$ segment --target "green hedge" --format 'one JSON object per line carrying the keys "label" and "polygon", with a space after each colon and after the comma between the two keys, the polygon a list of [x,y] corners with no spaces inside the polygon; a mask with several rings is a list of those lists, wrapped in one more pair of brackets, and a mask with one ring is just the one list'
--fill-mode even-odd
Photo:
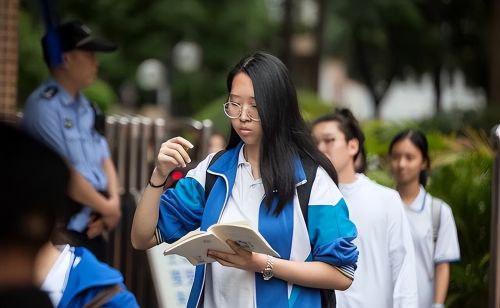
{"label": "green hedge", "polygon": [[101,79],[97,79],[90,87],[84,90],[84,94],[86,95],[88,99],[96,103],[99,107],[104,113],[108,113],[113,107],[117,105],[118,101],[118,97],[117,96],[110,85]]}
{"label": "green hedge", "polygon": [[474,152],[464,154],[463,157],[450,164],[433,171],[428,189],[432,194],[441,198],[451,206],[457,226],[461,252],[461,261],[451,267],[451,279],[447,307],[487,307],[488,293],[488,278],[490,231],[491,183],[492,157],[481,153]]}

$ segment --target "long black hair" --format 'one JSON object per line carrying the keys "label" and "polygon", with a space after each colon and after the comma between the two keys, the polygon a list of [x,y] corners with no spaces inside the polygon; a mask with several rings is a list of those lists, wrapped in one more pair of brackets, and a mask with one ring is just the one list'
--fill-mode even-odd
{"label": "long black hair", "polygon": [[423,158],[426,162],[426,168],[420,172],[419,179],[419,183],[424,187],[426,186],[428,178],[428,173],[430,170],[430,164],[431,164],[429,155],[428,150],[428,142],[426,137],[424,133],[420,131],[411,129],[407,129],[402,131],[395,136],[392,140],[389,146],[388,153],[390,155],[395,144],[406,139],[407,139],[419,149]]}
{"label": "long black hair", "polygon": [[[336,108],[334,113],[325,115],[318,118],[312,122],[311,127],[324,122],[329,122],[333,121],[337,122],[340,130],[345,136],[347,142],[353,139],[357,139],[359,144],[358,151],[354,156],[353,159],[355,163],[356,172],[363,173],[366,169],[366,153],[364,145],[365,137],[363,132],[357,120],[349,109],[345,108]],[[360,158],[359,164],[356,164],[357,159]]]}
{"label": "long black hair", "polygon": [[[277,194],[278,202],[273,214],[279,215],[285,204],[292,199],[295,193],[295,177],[294,158],[298,156],[305,159],[310,159],[324,168],[333,180],[337,183],[337,176],[332,164],[324,155],[319,152],[313,142],[305,122],[300,113],[296,92],[286,67],[279,59],[272,55],[262,52],[257,52],[242,59],[229,73],[227,79],[227,88],[230,94],[232,87],[232,82],[235,76],[241,72],[249,76],[252,81],[257,108],[261,122],[263,133],[260,150],[260,171],[265,192],[264,201],[268,209],[271,209],[273,197]],[[242,141],[232,126],[227,150],[235,147]]]}

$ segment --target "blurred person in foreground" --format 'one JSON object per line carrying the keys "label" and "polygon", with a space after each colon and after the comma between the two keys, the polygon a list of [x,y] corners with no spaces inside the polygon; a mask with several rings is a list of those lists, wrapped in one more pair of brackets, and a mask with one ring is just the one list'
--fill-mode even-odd
{"label": "blurred person in foreground", "polygon": [[102,235],[105,230],[111,230],[118,224],[121,214],[116,171],[110,156],[107,142],[102,134],[103,118],[99,111],[81,92],[96,80],[98,65],[94,52],[109,52],[116,49],[116,45],[102,38],[94,36],[89,28],[79,21],[71,21],[60,25],[56,30],[62,52],[62,65],[54,66],[50,63],[52,44],[48,32],[42,39],[44,59],[49,68],[51,76],[31,94],[25,105],[22,125],[31,134],[58,152],[70,164],[71,176],[69,187],[70,207],[73,214],[67,224],[68,234],[73,244],[87,247],[102,261],[107,261],[106,242]]}
{"label": "blurred person in foreground", "polygon": [[417,288],[415,268],[415,254],[409,226],[400,197],[396,191],[380,185],[372,181],[356,168],[366,166],[364,143],[365,138],[358,122],[348,109],[338,109],[333,114],[325,115],[315,120],[312,125],[312,133],[317,143],[318,149],[330,159],[338,173],[340,190],[346,200],[350,215],[358,230],[358,236],[354,241],[360,252],[356,277],[351,287],[345,291],[336,291],[337,307],[361,308],[366,307],[380,308],[401,307],[417,307]]}
{"label": "blurred person in foreground", "polygon": [[82,247],[72,247],[66,244],[56,246],[55,244],[64,243],[64,233],[59,232],[58,222],[67,212],[67,200],[66,193],[70,176],[70,172],[66,163],[57,153],[24,132],[5,123],[0,123],[0,139],[10,144],[0,154],[0,183],[5,190],[0,227],[0,307],[99,307],[103,305],[107,307],[138,307],[135,297],[125,287],[122,276],[118,271],[97,260],[91,252]]}
{"label": "blurred person in foreground", "polygon": [[441,200],[430,195],[425,189],[430,168],[430,161],[427,138],[422,132],[414,130],[406,130],[399,133],[392,139],[388,151],[391,171],[396,183],[396,189],[399,193],[405,205],[406,212],[410,226],[416,254],[416,263],[419,300],[419,308],[444,308],[450,277],[450,263],[460,261],[460,252],[456,226],[450,206]]}
{"label": "blurred person in foreground", "polygon": [[56,223],[56,218],[66,204],[66,195],[67,185],[70,175],[65,163],[59,156],[45,146],[28,135],[8,124],[0,122],[0,140],[6,144],[0,152],[0,185],[2,192],[0,227],[0,307],[53,307],[46,293],[42,292],[34,282],[35,264],[36,257],[42,246],[48,242]]}

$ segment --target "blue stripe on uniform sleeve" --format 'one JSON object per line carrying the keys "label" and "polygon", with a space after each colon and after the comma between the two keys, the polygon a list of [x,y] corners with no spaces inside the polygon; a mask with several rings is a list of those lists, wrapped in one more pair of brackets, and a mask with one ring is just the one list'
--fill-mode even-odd
{"label": "blue stripe on uniform sleeve", "polygon": [[335,205],[310,205],[308,210],[309,228],[312,250],[313,260],[325,262],[337,266],[352,266],[354,269],[358,256],[358,251],[352,240],[356,237],[357,233],[355,225],[349,219],[347,206],[343,198]]}
{"label": "blue stripe on uniform sleeve", "polygon": [[157,227],[160,231],[157,239],[168,243],[172,243],[191,231],[197,229],[200,225],[204,207],[204,190],[200,183],[191,177],[186,177],[177,182],[176,187],[172,189],[167,189],[161,197],[160,202],[160,210],[158,223]]}

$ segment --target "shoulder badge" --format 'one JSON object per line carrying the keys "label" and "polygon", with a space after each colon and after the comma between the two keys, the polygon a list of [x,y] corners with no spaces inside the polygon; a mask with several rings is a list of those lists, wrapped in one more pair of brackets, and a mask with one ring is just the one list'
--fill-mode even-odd
{"label": "shoulder badge", "polygon": [[58,92],[58,88],[55,86],[49,86],[41,93],[41,97],[47,99],[49,99],[55,96]]}

